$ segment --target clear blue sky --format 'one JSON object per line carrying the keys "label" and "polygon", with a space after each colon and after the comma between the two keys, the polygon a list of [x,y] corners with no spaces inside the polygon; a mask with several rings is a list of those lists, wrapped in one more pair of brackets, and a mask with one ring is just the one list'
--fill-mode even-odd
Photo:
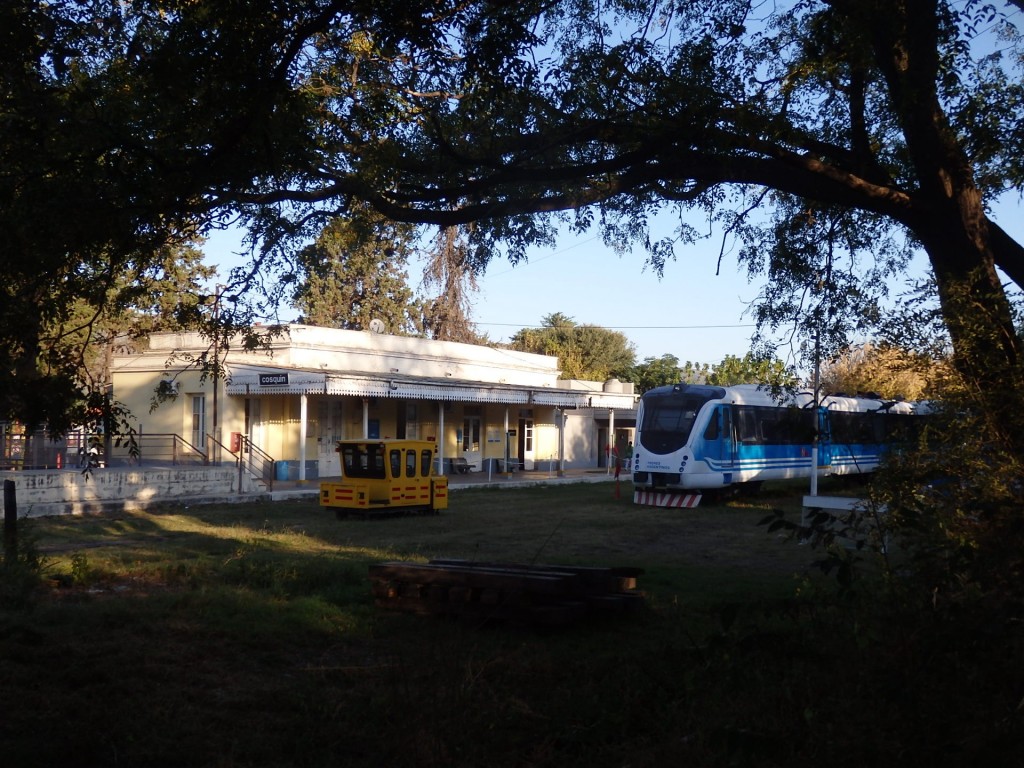
{"label": "clear blue sky", "polygon": [[[671,353],[683,361],[717,363],[727,354],[742,356],[747,352],[753,327],[751,318],[742,316],[748,304],[757,294],[758,286],[747,283],[745,275],[738,275],[734,257],[724,257],[720,276],[716,276],[717,242],[689,248],[674,261],[669,262],[661,279],[645,264],[645,254],[640,250],[620,257],[593,234],[566,236],[554,248],[530,248],[527,260],[514,267],[502,257],[495,257],[478,283],[480,290],[473,297],[473,316],[479,331],[498,343],[507,340],[520,329],[539,326],[545,316],[559,312],[582,324],[593,324],[620,331],[635,345],[638,361]],[[230,267],[239,264],[240,236],[232,230],[213,234],[203,247],[207,263],[219,266],[222,278]],[[420,265],[410,264],[410,285],[420,289]],[[295,311],[281,307],[282,319],[294,318]]]}
{"label": "clear blue sky", "polygon": [[[521,328],[538,326],[544,316],[559,312],[582,324],[593,324],[623,332],[636,347],[637,361],[670,353],[683,362],[718,363],[727,355],[743,356],[750,348],[753,321],[746,311],[762,284],[748,282],[745,272],[739,272],[734,255],[726,254],[716,276],[719,242],[716,238],[681,249],[675,260],[667,263],[661,280],[646,264],[643,250],[620,256],[603,244],[599,236],[592,234],[566,236],[553,248],[535,248],[528,250],[528,261],[514,267],[501,257],[492,261],[479,283],[480,289],[473,300],[473,321],[495,342],[505,341]],[[233,231],[215,234],[203,247],[207,263],[220,265],[223,272],[238,262],[239,236]],[[1014,193],[993,210],[993,218],[1020,242],[1024,240],[1024,221],[1019,198]],[[417,265],[410,265],[410,284],[419,289]],[[281,318],[287,320],[296,316],[292,309],[281,307]],[[924,257],[918,261],[919,276],[924,272]]]}
{"label": "clear blue sky", "polygon": [[718,362],[727,354],[742,356],[749,350],[753,319],[743,313],[759,289],[737,273],[734,257],[724,257],[721,273],[716,276],[717,251],[712,243],[685,249],[675,260],[668,263],[661,278],[646,264],[646,254],[640,250],[620,256],[604,246],[598,235],[564,237],[554,249],[536,248],[528,252],[529,261],[514,267],[506,261],[492,261],[480,285],[473,312],[479,329],[495,341],[504,341],[521,328],[539,325],[545,316],[559,312],[582,324],[597,325],[622,332],[636,347],[638,360],[672,354],[682,361]]}

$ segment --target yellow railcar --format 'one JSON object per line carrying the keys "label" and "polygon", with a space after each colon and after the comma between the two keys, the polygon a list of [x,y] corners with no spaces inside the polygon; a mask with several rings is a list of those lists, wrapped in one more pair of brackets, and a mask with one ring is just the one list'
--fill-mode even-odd
{"label": "yellow railcar", "polygon": [[341,458],[342,481],[324,481],[320,483],[320,505],[335,508],[338,518],[354,512],[358,514],[423,512],[436,514],[448,507],[448,479],[435,473],[436,445],[428,441],[399,439],[378,439],[374,440],[340,440],[336,448]]}

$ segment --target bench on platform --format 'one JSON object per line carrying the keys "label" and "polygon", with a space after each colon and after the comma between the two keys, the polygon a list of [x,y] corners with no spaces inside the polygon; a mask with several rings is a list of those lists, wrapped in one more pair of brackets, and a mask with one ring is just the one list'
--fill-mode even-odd
{"label": "bench on platform", "polygon": [[461,474],[465,474],[476,470],[476,464],[471,464],[463,457],[459,457],[451,459],[451,465],[453,470]]}

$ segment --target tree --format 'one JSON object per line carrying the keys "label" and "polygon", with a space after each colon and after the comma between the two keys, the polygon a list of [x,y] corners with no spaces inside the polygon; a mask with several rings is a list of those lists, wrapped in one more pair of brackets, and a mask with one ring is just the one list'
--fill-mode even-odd
{"label": "tree", "polygon": [[776,387],[795,386],[798,382],[794,372],[778,359],[759,357],[753,353],[748,353],[742,358],[727,354],[720,363],[713,366],[707,377],[707,383],[720,386],[731,386],[739,384],[755,384]]}
{"label": "tree", "polygon": [[848,349],[822,367],[821,386],[825,392],[846,394],[875,393],[885,399],[920,400],[929,388],[929,378],[934,378],[940,370],[933,362],[924,356],[891,346],[866,343]]}
{"label": "tree", "polygon": [[669,385],[683,381],[678,358],[670,354],[664,354],[660,358],[648,357],[636,365],[627,377],[634,385],[637,392],[642,393],[659,386]]}
{"label": "tree", "polygon": [[711,364],[686,362],[682,367],[675,356],[667,354],[658,359],[647,357],[644,362],[634,367],[630,380],[634,382],[641,393],[658,386],[680,383],[732,386],[738,384],[758,384],[776,387],[794,386],[797,382],[796,374],[780,360],[772,358],[762,358],[749,351],[742,359],[732,355],[726,355],[719,364]]}
{"label": "tree", "polygon": [[293,303],[302,313],[301,322],[327,327],[368,331],[372,319],[380,319],[393,334],[416,334],[422,309],[408,283],[407,263],[414,251],[415,227],[391,222],[370,211],[361,211],[362,215],[335,219],[321,233],[314,243],[301,251],[298,258],[306,278],[295,290]]}
{"label": "tree", "polygon": [[[0,152],[5,171],[0,203],[15,259],[4,259],[12,328],[47,296],[23,264],[26,253],[49,274],[71,274],[82,264],[104,273],[236,211],[252,232],[260,266],[285,265],[289,248],[362,200],[392,219],[448,227],[474,222],[472,259],[483,263],[504,245],[512,261],[530,244],[549,242],[557,226],[600,226],[608,243],[624,248],[640,242],[656,267],[701,233],[682,216],[689,210],[708,217],[741,242],[744,263],[771,276],[761,323],[802,322],[832,349],[840,348],[844,329],[876,308],[887,276],[900,273],[910,243],[928,254],[956,368],[981,393],[1022,388],[1017,337],[997,266],[1018,285],[1024,277],[1024,250],[988,216],[988,203],[1024,181],[1023,88],[1014,69],[1021,47],[1012,26],[998,52],[975,33],[1002,20],[978,0],[813,0],[769,8],[746,0],[637,3],[630,0],[532,0],[515,4],[452,0],[372,3],[282,1],[272,14],[240,11],[235,0],[174,5],[146,1],[115,6],[94,2],[5,7],[0,21],[5,115],[11,115]],[[26,384],[40,352],[31,322],[9,337],[4,350],[23,375],[4,379],[4,392]],[[665,206],[680,208],[680,230],[668,239],[652,238],[647,222]],[[230,282],[258,280],[256,269],[237,273]],[[776,284],[789,293],[773,312]],[[867,278],[855,276],[864,261],[871,265]]]}
{"label": "tree", "polygon": [[[0,9],[0,226],[4,236],[0,245],[0,356],[0,420],[20,420],[31,426],[47,423],[56,432],[83,418],[83,402],[92,398],[80,364],[94,335],[78,332],[75,315],[83,305],[93,309],[91,323],[134,303],[171,250],[196,242],[204,229],[230,213],[217,208],[216,190],[250,185],[276,167],[299,132],[290,89],[269,89],[267,79],[280,78],[280,31],[253,14],[239,14],[225,3],[170,12],[165,2],[121,4],[59,0],[50,4],[6,3]],[[214,27],[235,25],[232,40],[211,33]],[[244,311],[235,325],[246,328],[248,316]],[[226,311],[219,316],[222,323],[232,316]]]}
{"label": "tree", "polygon": [[682,365],[676,356],[669,354],[664,354],[660,358],[648,357],[634,367],[626,378],[633,383],[640,394],[656,387],[680,383],[705,383],[712,367],[707,364],[695,363],[688,361]]}
{"label": "tree", "polygon": [[[987,203],[1022,180],[1024,90],[1012,70],[995,57],[975,58],[975,31],[989,22],[989,7],[932,0],[812,0],[770,10],[743,0],[646,3],[578,1],[434,4],[430,24],[410,32],[397,23],[337,17],[320,30],[316,52],[303,62],[300,82],[320,84],[312,97],[323,113],[321,162],[287,186],[236,197],[254,203],[287,200],[305,212],[353,194],[395,219],[449,226],[475,221],[474,243],[487,248],[504,240],[514,261],[563,221],[582,229],[597,221],[612,244],[645,243],[656,266],[673,255],[676,242],[650,240],[647,222],[665,204],[708,212],[745,246],[742,257],[754,268],[785,276],[801,320],[835,348],[856,312],[875,309],[887,275],[898,274],[906,260],[903,239],[928,253],[957,370],[985,392],[1021,384],[1018,343],[997,265],[1018,284],[1024,277],[1024,250],[988,216]],[[872,259],[870,279],[856,278],[857,263]],[[1011,56],[1019,52],[1015,30],[1004,24]],[[784,319],[767,305],[759,320],[776,324]],[[698,234],[683,225],[675,238],[684,244]],[[772,212],[767,222],[753,213],[767,204]]]}
{"label": "tree", "polygon": [[171,331],[194,325],[193,318],[202,312],[207,292],[203,285],[212,279],[214,270],[203,263],[203,254],[194,247],[160,249],[160,261],[145,273],[127,272],[121,275],[117,284],[104,299],[106,306],[96,306],[81,298],[77,300],[67,323],[47,336],[52,346],[62,346],[70,356],[78,355],[79,378],[83,382],[85,391],[104,391],[111,383],[111,362],[115,351],[126,352],[135,351],[145,337],[156,331]]}
{"label": "tree", "polygon": [[437,296],[424,302],[424,326],[430,338],[477,344],[485,343],[486,337],[479,334],[470,318],[472,307],[470,294],[478,290],[474,268],[469,264],[466,244],[457,227],[442,228],[437,237],[424,272],[424,287],[437,289]]}
{"label": "tree", "polygon": [[512,349],[559,357],[562,378],[604,381],[613,377],[627,378],[635,361],[634,347],[622,333],[589,324],[579,325],[571,318],[561,313],[554,313],[544,317],[539,328],[521,330],[514,334],[509,344]]}

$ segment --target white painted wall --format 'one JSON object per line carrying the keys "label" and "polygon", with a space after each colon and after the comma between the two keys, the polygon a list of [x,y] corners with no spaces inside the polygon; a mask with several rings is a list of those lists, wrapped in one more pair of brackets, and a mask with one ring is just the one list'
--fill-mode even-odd
{"label": "white painted wall", "polygon": [[[36,471],[0,472],[0,480],[14,480],[18,518],[62,514],[81,514],[101,511],[108,508],[142,509],[163,503],[188,504],[189,500],[202,501],[239,493],[237,469],[225,467],[202,467],[173,469],[105,469],[94,472],[87,476],[78,471]],[[242,474],[242,494],[253,493],[261,490],[248,475]]]}

